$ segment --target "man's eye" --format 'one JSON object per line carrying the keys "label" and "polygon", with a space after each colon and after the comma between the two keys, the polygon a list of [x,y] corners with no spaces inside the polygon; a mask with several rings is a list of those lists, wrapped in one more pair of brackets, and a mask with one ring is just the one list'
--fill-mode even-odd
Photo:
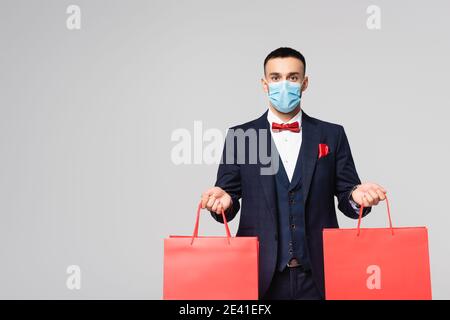
{"label": "man's eye", "polygon": [[277,81],[278,79],[278,77],[274,77],[276,76],[272,77],[271,78],[272,81]]}
{"label": "man's eye", "polygon": [[291,81],[297,81],[298,79],[298,77],[296,76],[292,76],[291,79]]}

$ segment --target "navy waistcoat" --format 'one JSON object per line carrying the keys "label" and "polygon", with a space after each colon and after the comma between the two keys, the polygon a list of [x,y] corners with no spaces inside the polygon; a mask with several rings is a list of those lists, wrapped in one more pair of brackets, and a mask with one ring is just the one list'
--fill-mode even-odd
{"label": "navy waistcoat", "polygon": [[301,167],[298,160],[291,182],[289,180],[280,158],[279,165],[279,169],[275,176],[275,181],[277,200],[279,237],[278,246],[277,269],[282,272],[291,258],[297,258],[306,269],[310,269],[310,264],[307,252],[305,229],[305,211],[302,190],[302,186]]}

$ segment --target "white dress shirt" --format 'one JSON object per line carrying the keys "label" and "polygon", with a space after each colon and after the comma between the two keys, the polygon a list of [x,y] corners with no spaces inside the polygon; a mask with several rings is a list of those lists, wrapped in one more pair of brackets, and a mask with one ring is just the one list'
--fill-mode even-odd
{"label": "white dress shirt", "polygon": [[301,121],[302,109],[292,118],[289,121],[285,122],[278,118],[269,108],[267,116],[267,119],[270,125],[271,131],[272,136],[277,149],[290,182],[292,179],[299,154],[302,141],[302,131],[298,132],[298,133],[287,130],[278,131],[271,128],[273,122],[279,123],[281,124],[290,123],[298,121],[301,129]]}

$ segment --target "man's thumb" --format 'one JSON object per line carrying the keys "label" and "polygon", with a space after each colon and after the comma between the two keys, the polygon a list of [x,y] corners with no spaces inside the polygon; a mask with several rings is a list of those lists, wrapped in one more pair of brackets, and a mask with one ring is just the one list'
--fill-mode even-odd
{"label": "man's thumb", "polygon": [[214,187],[210,189],[210,195],[212,195],[217,198],[222,196],[224,192],[220,187]]}

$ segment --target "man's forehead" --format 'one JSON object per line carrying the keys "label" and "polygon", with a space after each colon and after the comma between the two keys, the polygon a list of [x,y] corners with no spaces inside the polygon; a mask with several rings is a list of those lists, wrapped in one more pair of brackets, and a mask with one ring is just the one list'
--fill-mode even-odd
{"label": "man's forehead", "polygon": [[304,66],[302,62],[298,59],[291,57],[287,57],[285,58],[274,58],[267,61],[266,66],[266,73],[271,74],[269,73],[274,73],[287,74],[297,72],[302,74],[304,70]]}

